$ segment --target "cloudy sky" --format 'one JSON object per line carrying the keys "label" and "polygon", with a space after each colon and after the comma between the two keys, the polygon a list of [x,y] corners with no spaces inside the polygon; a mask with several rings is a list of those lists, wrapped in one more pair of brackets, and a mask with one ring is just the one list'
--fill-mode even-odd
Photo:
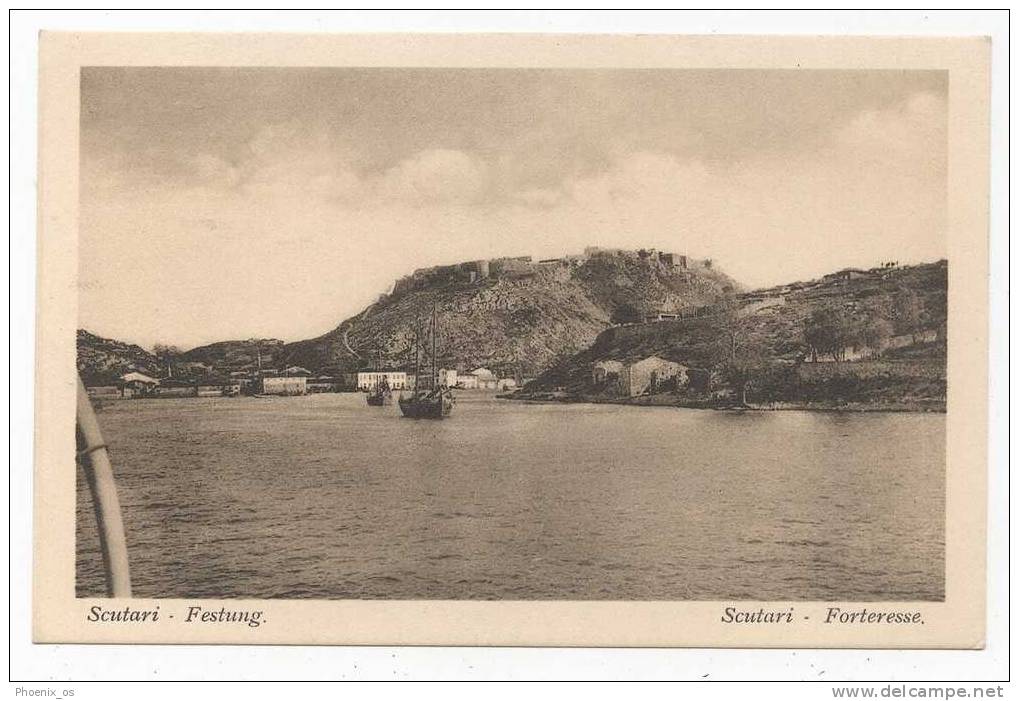
{"label": "cloudy sky", "polygon": [[947,78],[940,72],[862,71],[793,71],[87,68],[81,74],[81,182],[80,325],[94,332],[149,346],[156,342],[191,346],[218,340],[257,336],[297,340],[325,332],[387,290],[394,279],[421,266],[501,255],[555,256],[593,245],[667,250],[711,259],[748,287],[812,278],[844,266],[933,260],[945,256]]}

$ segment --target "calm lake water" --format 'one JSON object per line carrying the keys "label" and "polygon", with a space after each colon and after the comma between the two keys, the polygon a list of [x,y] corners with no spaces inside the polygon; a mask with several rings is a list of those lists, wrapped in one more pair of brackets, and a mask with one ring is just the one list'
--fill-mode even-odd
{"label": "calm lake water", "polygon": [[[452,419],[440,422],[402,419],[398,407],[367,408],[362,395],[326,394],[307,397],[139,400],[110,403],[98,414],[115,465],[125,520],[136,597],[393,599],[942,600],[944,593],[944,414],[741,413],[602,405],[526,404],[461,392]],[[78,593],[81,597],[105,592],[91,500],[78,470]]]}

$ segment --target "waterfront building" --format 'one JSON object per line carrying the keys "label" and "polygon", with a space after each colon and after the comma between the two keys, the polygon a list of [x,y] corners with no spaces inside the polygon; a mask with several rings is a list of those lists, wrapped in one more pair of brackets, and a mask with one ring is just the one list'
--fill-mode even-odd
{"label": "waterfront building", "polygon": [[390,389],[394,390],[411,389],[408,383],[408,375],[405,371],[385,370],[374,370],[370,371],[361,371],[345,374],[343,384],[347,389],[361,391],[370,391],[376,388],[384,377]]}
{"label": "waterfront building", "polygon": [[458,374],[456,369],[450,369],[440,368],[438,371],[439,387],[455,387],[457,384],[457,380]]}
{"label": "waterfront building", "polygon": [[159,397],[169,398],[192,397],[196,396],[197,388],[196,384],[192,381],[173,378],[164,378],[159,384],[151,389],[151,395]]}
{"label": "waterfront building", "polygon": [[90,386],[86,387],[87,394],[90,398],[101,399],[120,399],[123,395],[120,387],[113,385],[104,385],[100,386]]}
{"label": "waterfront building", "polygon": [[195,396],[201,397],[224,396],[239,396],[241,389],[241,382],[235,378],[204,377],[199,379],[196,388]]}
{"label": "waterfront building", "polygon": [[602,386],[609,382],[616,383],[623,368],[623,363],[616,360],[603,360],[595,363],[592,369],[592,383],[596,386]]}
{"label": "waterfront building", "polygon": [[121,376],[122,382],[126,385],[149,386],[154,386],[159,384],[159,380],[139,372],[129,372]]}
{"label": "waterfront building", "polygon": [[138,372],[129,372],[121,376],[121,384],[120,386],[121,394],[125,397],[143,396],[151,393],[153,389],[160,384],[158,380],[142,373]]}
{"label": "waterfront building", "polygon": [[308,393],[318,393],[335,392],[339,390],[342,383],[336,378],[329,376],[320,376],[307,379],[307,389]]}
{"label": "waterfront building", "polygon": [[[449,388],[456,387],[458,382],[458,373],[456,369],[439,368],[436,372],[437,373],[439,386]],[[423,390],[431,389],[433,382],[430,369],[422,368],[419,380],[419,387]],[[413,373],[408,373],[408,380],[405,389],[414,389],[414,378]]]}
{"label": "waterfront building", "polygon": [[456,386],[460,389],[469,390],[474,390],[478,389],[478,380],[477,376],[471,373],[466,373],[458,375],[457,384]]}
{"label": "waterfront building", "polygon": [[484,390],[493,390],[498,389],[498,377],[491,371],[483,367],[475,368],[471,373],[477,378],[477,388]]}
{"label": "waterfront building", "polygon": [[618,381],[619,393],[624,396],[636,396],[685,387],[688,381],[687,366],[654,356],[643,359],[623,366],[619,372]]}
{"label": "waterfront building", "polygon": [[303,395],[307,393],[307,377],[300,376],[296,377],[277,376],[275,377],[266,377],[262,379],[262,393],[270,395],[282,395],[286,396]]}
{"label": "waterfront building", "polygon": [[213,369],[212,365],[197,361],[173,361],[173,367],[174,373],[187,376],[195,376],[210,373]]}

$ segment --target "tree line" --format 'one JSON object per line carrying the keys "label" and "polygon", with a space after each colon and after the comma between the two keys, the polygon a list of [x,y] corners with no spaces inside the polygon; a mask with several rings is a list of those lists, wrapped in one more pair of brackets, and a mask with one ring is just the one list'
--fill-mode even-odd
{"label": "tree line", "polygon": [[[915,291],[903,288],[886,300],[871,304],[865,309],[859,307],[856,302],[836,302],[814,308],[802,322],[801,339],[807,357],[812,361],[828,358],[835,362],[845,362],[849,350],[864,348],[879,352],[885,348],[889,339],[897,335],[910,335],[915,343],[919,335],[932,320],[924,307],[923,301]],[[743,405],[747,405],[747,395],[757,378],[773,364],[772,349],[768,347],[758,319],[742,311],[739,301],[729,300],[722,305],[713,322],[716,337],[715,366],[724,380],[735,392]]]}
{"label": "tree line", "polygon": [[911,335],[914,343],[926,322],[923,302],[914,290],[901,289],[887,302],[860,313],[847,304],[831,304],[813,310],[804,323],[803,338],[813,361],[826,356],[837,362],[844,361],[848,349],[867,348],[876,351],[882,350],[893,335]]}

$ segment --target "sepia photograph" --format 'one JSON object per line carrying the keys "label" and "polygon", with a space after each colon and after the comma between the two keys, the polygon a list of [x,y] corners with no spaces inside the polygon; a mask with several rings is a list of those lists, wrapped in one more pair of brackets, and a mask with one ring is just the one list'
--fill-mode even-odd
{"label": "sepia photograph", "polygon": [[[152,598],[943,601],[945,519],[947,74],[943,71],[651,70],[103,67],[81,70],[78,374],[116,480],[134,595]],[[107,574],[85,471],[78,471],[77,595],[104,595]]]}
{"label": "sepia photograph", "polygon": [[216,34],[84,34],[40,35],[39,239],[32,628],[36,643],[561,647],[920,648],[980,649],[985,645],[988,376],[988,43],[980,38]]}

